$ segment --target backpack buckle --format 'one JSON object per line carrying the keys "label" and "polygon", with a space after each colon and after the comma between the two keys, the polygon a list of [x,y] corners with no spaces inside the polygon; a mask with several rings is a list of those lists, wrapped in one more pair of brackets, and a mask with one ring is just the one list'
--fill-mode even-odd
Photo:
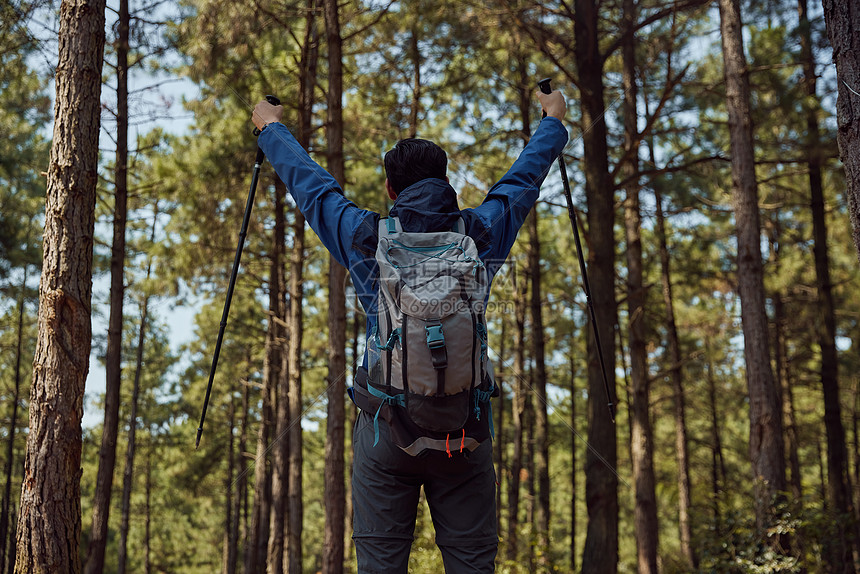
{"label": "backpack buckle", "polygon": [[434,369],[445,369],[447,366],[447,354],[445,346],[444,334],[441,323],[434,324],[425,326],[426,338],[427,344],[429,348]]}
{"label": "backpack buckle", "polygon": [[434,325],[425,326],[427,344],[431,349],[443,347],[445,346],[444,335],[441,324]]}

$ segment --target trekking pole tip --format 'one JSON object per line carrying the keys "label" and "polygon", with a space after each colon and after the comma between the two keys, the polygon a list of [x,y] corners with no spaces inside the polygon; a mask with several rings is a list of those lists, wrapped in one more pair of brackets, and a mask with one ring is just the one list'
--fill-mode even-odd
{"label": "trekking pole tip", "polygon": [[196,440],[195,445],[195,450],[198,449],[200,442],[203,430],[200,426],[197,430]]}

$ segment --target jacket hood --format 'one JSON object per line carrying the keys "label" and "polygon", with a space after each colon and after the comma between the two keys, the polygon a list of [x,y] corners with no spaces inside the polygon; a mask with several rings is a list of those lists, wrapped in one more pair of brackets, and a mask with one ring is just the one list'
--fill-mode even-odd
{"label": "jacket hood", "polygon": [[442,179],[431,178],[420,181],[403,190],[397,197],[390,211],[390,216],[398,218],[404,230],[411,232],[433,232],[451,229],[461,215],[456,192],[448,182]]}

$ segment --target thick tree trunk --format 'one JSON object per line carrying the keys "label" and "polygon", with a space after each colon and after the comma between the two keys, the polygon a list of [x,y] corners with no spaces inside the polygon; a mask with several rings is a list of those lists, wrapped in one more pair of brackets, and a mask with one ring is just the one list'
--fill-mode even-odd
{"label": "thick tree trunk", "polygon": [[822,0],[824,15],[828,34],[833,51],[832,58],[835,64],[838,83],[838,94],[836,114],[838,127],[837,136],[841,158],[845,171],[849,212],[853,230],[854,243],[860,258],[860,102],[860,55],[860,10],[856,2],[837,0]]}
{"label": "thick tree trunk", "polygon": [[732,183],[732,201],[736,219],[738,248],[737,267],[738,291],[740,296],[747,380],[750,403],[750,456],[756,495],[756,517],[761,533],[771,524],[773,504],[778,493],[785,491],[785,458],[779,397],[771,369],[760,241],[760,219],[755,168],[748,70],[743,50],[742,29],[739,0],[720,0],[719,4],[726,84],[726,93],[731,143]]}
{"label": "thick tree trunk", "polygon": [[[15,546],[13,542],[14,538],[9,536],[10,532],[9,525],[14,523],[14,519],[10,521],[10,508],[14,507],[12,500],[12,480],[14,465],[14,445],[16,434],[18,409],[20,401],[21,367],[23,353],[25,302],[29,266],[25,266],[18,306],[18,315],[14,385],[12,400],[12,410],[7,441],[4,494],[0,511],[0,574],[6,574],[7,555],[11,564],[14,554],[11,550]],[[7,554],[7,544],[10,551]]]}
{"label": "thick tree trunk", "polygon": [[[344,570],[344,527],[345,493],[344,457],[345,429],[346,326],[345,284],[347,271],[330,255],[329,262],[329,323],[327,430],[325,450],[324,488],[325,508],[325,523],[322,574],[337,574]],[[324,5],[328,55],[328,81],[327,103],[328,113],[326,129],[328,171],[343,188],[345,181],[345,171],[343,150],[342,85],[342,41],[337,0],[325,0]]]}
{"label": "thick tree trunk", "polygon": [[[822,163],[818,120],[815,109],[810,103],[817,100],[816,87],[815,60],[806,0],[798,0],[800,27],[801,58],[803,62],[803,85],[807,98],[805,107],[806,123],[806,152],[811,199],[814,244],[813,248],[818,296],[818,313],[817,332],[821,355],[821,378],[824,400],[824,420],[827,439],[828,492],[838,534],[835,540],[831,541],[833,548],[831,566],[834,572],[854,572],[853,555],[857,542],[850,524],[853,515],[845,433],[841,417],[838,377],[838,357],[836,345],[836,321],[828,252],[826,214],[821,169]],[[860,98],[855,97],[855,102],[860,102]]]}
{"label": "thick tree trunk", "polygon": [[640,187],[636,174],[638,170],[638,138],[636,105],[637,97],[634,24],[636,20],[636,5],[634,0],[625,0],[623,6],[625,35],[622,47],[623,65],[625,150],[628,159],[620,171],[628,182],[626,189],[626,199],[624,204],[627,271],[628,331],[630,353],[631,392],[630,413],[631,435],[631,454],[635,495],[634,524],[637,546],[637,566],[639,574],[658,574],[658,533],[657,506],[653,460],[653,436],[650,418],[650,385],[647,361],[645,309],[646,296],[643,278],[640,200]]}
{"label": "thick tree trunk", "polygon": [[[588,227],[591,249],[588,255],[589,278],[595,315],[611,389],[614,395],[615,358],[613,330],[616,305],[614,291],[614,196],[608,169],[607,131],[603,116],[605,111],[602,78],[604,62],[599,50],[598,7],[596,0],[575,0],[575,59],[578,72],[582,112],[585,189],[588,208]],[[614,469],[617,465],[617,451],[616,430],[605,408],[603,377],[593,336],[589,341],[588,380],[588,443],[593,447],[586,452],[586,503],[589,516],[582,563],[582,571],[612,574],[617,571],[618,553],[618,506],[617,479]]]}
{"label": "thick tree trunk", "polygon": [[80,571],[79,547],[81,530],[80,492],[83,400],[91,346],[92,261],[100,118],[101,75],[105,37],[105,0],[68,0],[61,3],[54,131],[47,181],[43,259],[38,320],[39,330],[30,396],[29,430],[17,533],[16,572],[21,574],[62,572],[75,574]]}
{"label": "thick tree trunk", "polygon": [[274,430],[275,443],[272,452],[272,500],[267,555],[267,574],[282,574],[284,559],[285,520],[287,511],[289,442],[284,438],[291,424],[288,405],[289,373],[284,371],[284,358],[287,335],[284,327],[286,323],[286,279],[284,275],[285,266],[283,260],[285,245],[285,200],[287,192],[285,184],[275,175],[274,210],[274,222],[270,258],[269,299],[269,318],[265,372],[269,384],[277,389]]}
{"label": "thick tree trunk", "polygon": [[116,446],[119,422],[120,390],[122,378],[122,342],[126,230],[128,189],[127,184],[128,140],[128,79],[129,25],[130,20],[128,0],[119,0],[118,35],[116,44],[117,62],[117,113],[115,184],[115,202],[110,270],[110,305],[106,357],[105,362],[106,382],[104,420],[93,506],[92,534],[89,543],[85,570],[86,574],[101,574],[104,568],[114,471],[116,463]]}

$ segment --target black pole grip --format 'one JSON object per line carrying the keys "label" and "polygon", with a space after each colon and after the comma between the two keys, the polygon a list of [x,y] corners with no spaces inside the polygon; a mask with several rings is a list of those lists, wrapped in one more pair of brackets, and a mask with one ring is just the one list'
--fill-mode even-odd
{"label": "black pole grip", "polygon": [[[551,83],[551,78],[544,78],[538,82],[538,86],[541,92],[545,94],[550,94],[552,91],[550,83]],[[542,111],[542,118],[546,117],[547,115],[545,111]]]}
{"label": "black pole grip", "polygon": [[551,85],[551,78],[544,78],[538,82],[538,86],[542,93],[546,94],[550,94],[552,92]]}
{"label": "black pole grip", "polygon": [[[281,101],[276,96],[272,95],[266,95],[265,98],[271,105],[277,106],[281,104]],[[253,135],[258,137],[261,132],[260,129],[255,127],[253,131]]]}

